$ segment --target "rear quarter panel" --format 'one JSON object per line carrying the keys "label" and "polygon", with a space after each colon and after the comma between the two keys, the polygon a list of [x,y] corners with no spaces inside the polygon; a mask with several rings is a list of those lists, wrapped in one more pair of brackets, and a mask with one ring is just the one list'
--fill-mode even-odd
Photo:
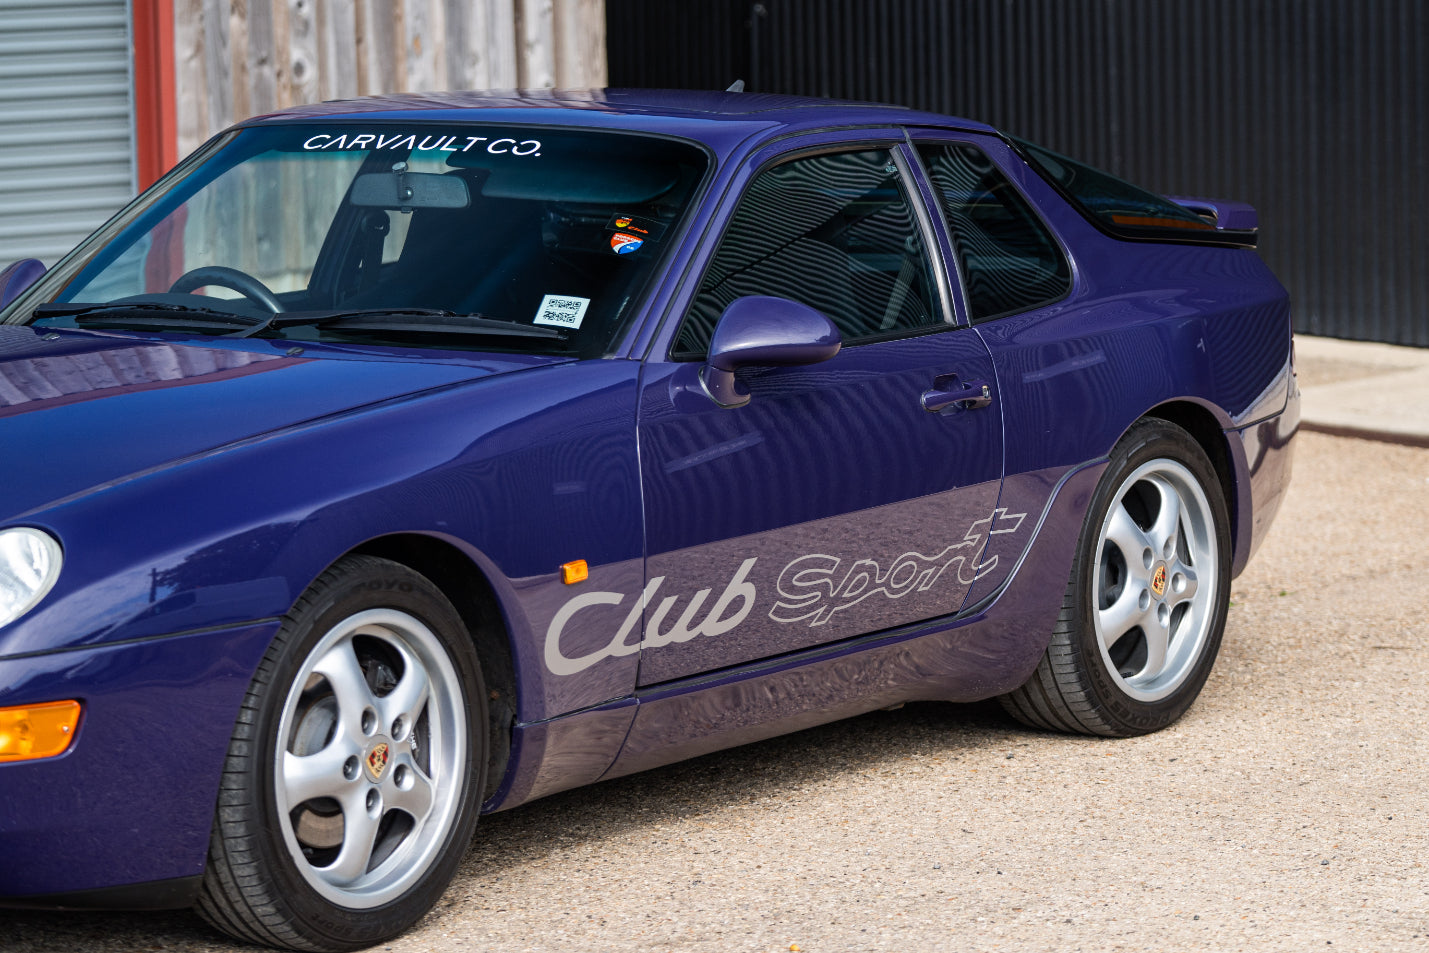
{"label": "rear quarter panel", "polygon": [[[1290,314],[1286,291],[1252,249],[1117,240],[1095,229],[1003,143],[987,137],[977,141],[1005,169],[1058,236],[1072,265],[1073,283],[1069,296],[1054,305],[976,325],[992,354],[1007,428],[1003,505],[1036,509],[1060,474],[1076,464],[1105,457],[1132,422],[1157,409],[1176,404],[1214,420],[1229,465],[1237,567],[1251,544],[1251,487],[1236,431],[1284,411],[1289,394]],[[971,603],[991,592],[972,592]]]}

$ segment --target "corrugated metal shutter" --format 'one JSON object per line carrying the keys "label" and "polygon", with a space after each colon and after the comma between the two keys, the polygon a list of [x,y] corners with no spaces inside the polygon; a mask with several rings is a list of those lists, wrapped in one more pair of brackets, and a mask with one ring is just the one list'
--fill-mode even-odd
{"label": "corrugated metal shutter", "polygon": [[1290,290],[1297,331],[1429,347],[1429,215],[1429,2],[1412,0],[956,0],[607,0],[610,85],[722,88],[743,75],[750,90],[882,100],[983,120],[1113,172],[1154,191],[1247,200],[1260,212],[1260,254]]}
{"label": "corrugated metal shutter", "polygon": [[0,266],[19,258],[35,257],[50,265],[123,205],[135,192],[135,162],[130,43],[130,17],[127,0],[0,0]]}

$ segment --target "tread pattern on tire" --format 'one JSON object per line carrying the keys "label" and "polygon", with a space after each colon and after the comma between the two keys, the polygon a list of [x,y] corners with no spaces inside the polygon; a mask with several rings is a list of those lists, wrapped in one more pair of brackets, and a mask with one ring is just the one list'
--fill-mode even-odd
{"label": "tread pattern on tire", "polygon": [[[1074,563],[1059,615],[1046,650],[1034,672],[1022,686],[998,697],[999,704],[1013,718],[1030,727],[1058,732],[1109,737],[1123,737],[1141,733],[1106,717],[1088,685],[1088,677],[1078,662],[1078,642],[1076,595],[1081,567]],[[1168,429],[1178,432],[1190,446],[1198,446],[1192,436],[1174,423],[1158,418],[1144,418],[1131,428],[1112,454],[1113,460],[1119,452],[1128,460]],[[1090,529],[1084,523],[1083,534]]]}
{"label": "tread pattern on tire", "polygon": [[[288,918],[276,907],[274,886],[262,877],[250,835],[243,834],[241,816],[254,806],[246,799],[244,778],[250,770],[251,760],[262,746],[255,729],[264,690],[272,681],[277,661],[293,632],[285,624],[314,602],[314,594],[327,591],[342,575],[331,567],[298,599],[258,667],[240,709],[222,774],[206,869],[196,906],[197,913],[218,930],[251,943],[283,948],[322,951],[329,948],[309,943],[290,923]],[[352,562],[369,561],[375,565],[383,561],[367,557],[348,557]]]}
{"label": "tread pattern on tire", "polygon": [[[264,796],[247,782],[255,769],[254,758],[261,757],[266,745],[260,736],[264,707],[291,641],[302,636],[302,619],[328,611],[325,600],[342,598],[339,588],[356,571],[390,572],[397,569],[421,582],[427,596],[447,601],[436,585],[409,568],[375,556],[348,556],[328,569],[296,600],[256,670],[237,716],[221,778],[205,873],[195,905],[196,912],[216,929],[240,940],[266,946],[317,953],[344,953],[382,942],[382,935],[365,938],[327,929],[299,912],[297,905],[285,898],[283,885],[264,873],[262,845],[256,841],[266,833],[255,820],[263,812],[253,799]],[[477,766],[472,790],[479,792],[486,772]],[[479,669],[475,673],[476,698],[484,697]],[[486,720],[482,716],[478,737],[486,737]],[[449,607],[454,625],[460,623],[455,609]]]}
{"label": "tread pattern on tire", "polygon": [[1078,674],[1071,641],[1075,638],[1073,625],[1075,574],[1064,595],[1062,610],[1053,629],[1051,641],[1032,676],[1020,687],[997,698],[1006,712],[1019,722],[1033,728],[1068,733],[1114,736],[1120,734],[1096,711]]}

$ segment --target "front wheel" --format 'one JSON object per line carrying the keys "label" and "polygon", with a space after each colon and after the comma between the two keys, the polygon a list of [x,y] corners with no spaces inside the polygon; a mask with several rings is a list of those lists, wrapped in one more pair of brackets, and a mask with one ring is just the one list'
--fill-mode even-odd
{"label": "front wheel", "polygon": [[1230,587],[1230,544],[1228,509],[1218,476],[1203,450],[1185,430],[1166,421],[1148,418],[1132,427],[1114,449],[1085,519],[1063,607],[1045,656],[1028,682],[1000,699],[1005,709],[1024,723],[1037,727],[1107,736],[1131,736],[1159,730],[1177,720],[1195,700],[1212,668],[1224,630]]}
{"label": "front wheel", "polygon": [[357,949],[395,937],[422,916],[445,889],[473,833],[486,761],[485,691],[472,642],[453,606],[427,579],[396,563],[370,557],[348,557],[321,576],[291,611],[252,680],[229,749],[198,911],[216,927],[243,940],[299,950],[336,951]]}

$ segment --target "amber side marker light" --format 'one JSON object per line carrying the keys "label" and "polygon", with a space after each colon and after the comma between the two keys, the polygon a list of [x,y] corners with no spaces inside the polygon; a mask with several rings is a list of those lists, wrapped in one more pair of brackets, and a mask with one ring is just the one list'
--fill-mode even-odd
{"label": "amber side marker light", "polygon": [[563,563],[560,568],[563,583],[569,585],[581,582],[587,579],[589,575],[588,563],[584,559]]}
{"label": "amber side marker light", "polygon": [[0,708],[0,763],[40,759],[61,755],[72,742],[82,706],[78,701],[67,700],[40,704]]}

